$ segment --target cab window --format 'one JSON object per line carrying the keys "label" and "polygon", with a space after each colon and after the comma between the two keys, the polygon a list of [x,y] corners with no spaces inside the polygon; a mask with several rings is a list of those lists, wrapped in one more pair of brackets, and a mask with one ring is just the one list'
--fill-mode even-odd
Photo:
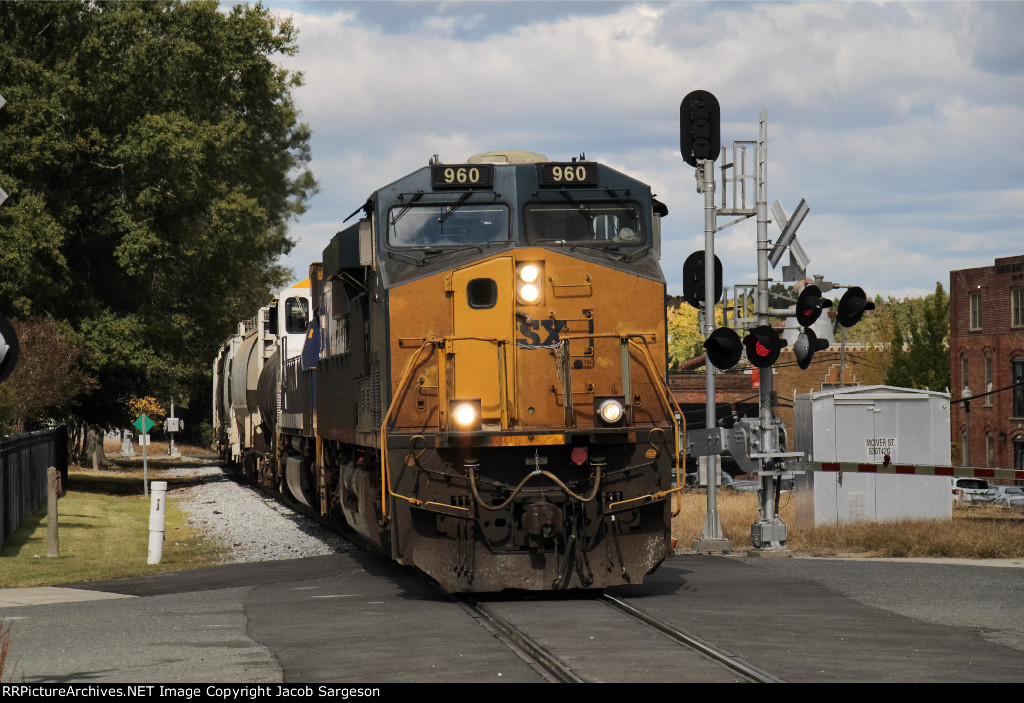
{"label": "cab window", "polygon": [[639,207],[626,204],[597,201],[566,202],[562,203],[536,203],[527,205],[525,212],[526,239],[530,243],[566,243],[589,242],[604,245],[639,246],[646,243],[646,235],[643,230]]}
{"label": "cab window", "polygon": [[393,247],[438,247],[468,245],[481,245],[495,241],[505,242],[509,240],[508,209],[502,205],[488,204],[461,204],[453,203],[418,205],[390,208],[388,215],[388,244]]}
{"label": "cab window", "polygon": [[309,318],[309,302],[306,298],[296,297],[291,297],[286,300],[285,307],[285,321],[286,333],[291,334],[300,334],[305,332]]}

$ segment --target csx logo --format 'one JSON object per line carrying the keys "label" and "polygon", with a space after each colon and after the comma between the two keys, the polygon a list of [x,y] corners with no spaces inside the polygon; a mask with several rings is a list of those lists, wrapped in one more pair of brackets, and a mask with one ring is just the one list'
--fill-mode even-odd
{"label": "csx logo", "polygon": [[551,320],[535,320],[521,323],[519,329],[522,338],[517,338],[516,342],[519,347],[546,347],[556,345],[560,343],[559,333],[567,327],[567,320],[549,319]]}

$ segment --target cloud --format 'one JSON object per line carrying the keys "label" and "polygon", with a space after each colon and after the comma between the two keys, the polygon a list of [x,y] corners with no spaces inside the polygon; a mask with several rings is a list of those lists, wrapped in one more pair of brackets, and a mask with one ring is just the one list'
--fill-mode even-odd
{"label": "cloud", "polygon": [[[864,277],[855,282],[873,291],[931,290],[951,269],[990,264],[993,257],[1020,253],[1024,220],[1024,55],[1019,38],[1024,32],[1023,3],[683,3],[579,2],[363,3],[270,3],[272,11],[290,15],[299,29],[300,52],[283,63],[305,73],[306,85],[295,92],[296,102],[313,131],[313,168],[322,190],[293,232],[312,239],[359,207],[370,192],[423,165],[433,153],[450,162],[494,148],[524,148],[564,160],[580,153],[647,181],[671,211],[664,224],[664,266],[671,287],[677,287],[682,260],[695,248],[703,248],[703,201],[678,153],[678,107],[683,95],[699,87],[714,92],[722,105],[722,141],[757,139],[760,111],[768,115],[768,201],[781,200],[789,212],[805,197],[812,210],[799,235],[817,271],[830,276],[829,268]],[[752,222],[722,231],[715,245],[724,255],[727,277],[756,275]],[[290,259],[307,253],[299,246]]]}

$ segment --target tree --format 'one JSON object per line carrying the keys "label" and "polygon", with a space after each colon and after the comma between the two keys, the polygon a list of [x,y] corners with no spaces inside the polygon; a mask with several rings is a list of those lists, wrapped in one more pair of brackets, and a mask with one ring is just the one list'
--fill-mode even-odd
{"label": "tree", "polygon": [[309,171],[309,130],[299,122],[290,91],[301,84],[301,76],[276,67],[272,58],[296,52],[295,30],[289,20],[277,21],[263,6],[236,6],[222,14],[216,2],[0,3],[0,67],[7,104],[0,114],[0,184],[11,196],[0,210],[0,308],[25,317],[45,315],[67,323],[86,340],[86,362],[103,390],[84,408],[88,419],[105,424],[127,421],[127,399],[134,396],[176,397],[185,409],[193,397],[207,397],[211,358],[238,321],[265,303],[290,274],[275,263],[293,245],[286,232],[286,220],[303,210],[316,185]]}
{"label": "tree", "polygon": [[83,371],[80,362],[83,352],[80,341],[53,321],[45,318],[24,322],[13,319],[12,324],[18,336],[21,348],[17,367],[4,385],[4,401],[0,401],[0,423],[16,431],[23,431],[33,422],[48,417],[63,420],[76,408],[79,398],[95,386],[95,381]]}
{"label": "tree", "polygon": [[948,390],[950,385],[949,338],[949,298],[941,284],[937,283],[935,292],[924,299],[918,313],[906,319],[894,318],[889,370],[886,377],[886,384],[903,387],[933,390]]}
{"label": "tree", "polygon": [[[670,307],[667,311],[668,349],[669,364],[670,368],[678,368],[682,363],[701,356],[705,354],[704,344],[705,340],[704,334],[700,328],[698,310],[687,303],[681,302],[675,307]],[[723,325],[723,305],[719,302],[715,308],[716,328]],[[703,368],[702,364],[693,368]],[[734,301],[729,301],[730,307]]]}

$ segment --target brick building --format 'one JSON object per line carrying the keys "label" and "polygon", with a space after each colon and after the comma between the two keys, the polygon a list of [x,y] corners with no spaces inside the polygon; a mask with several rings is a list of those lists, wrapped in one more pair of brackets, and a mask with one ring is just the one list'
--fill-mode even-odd
{"label": "brick building", "polygon": [[950,271],[950,343],[952,395],[955,399],[966,394],[961,390],[967,386],[973,399],[970,403],[969,418],[963,403],[954,404],[951,415],[952,440],[960,445],[960,452],[953,461],[971,466],[1024,468],[1024,386],[1007,388],[1015,383],[1024,382],[1024,255],[996,259],[993,266]]}

